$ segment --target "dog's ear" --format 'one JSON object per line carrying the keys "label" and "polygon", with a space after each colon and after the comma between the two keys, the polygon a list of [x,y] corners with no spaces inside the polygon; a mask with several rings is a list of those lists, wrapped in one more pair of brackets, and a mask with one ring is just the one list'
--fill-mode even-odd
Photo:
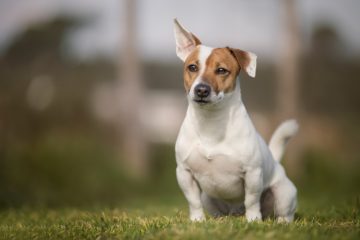
{"label": "dog's ear", "polygon": [[196,46],[201,44],[200,40],[194,35],[190,32],[186,30],[183,26],[181,26],[177,19],[174,19],[174,29],[176,44],[176,53],[179,58],[183,61],[184,61],[195,48]]}
{"label": "dog's ear", "polygon": [[256,74],[256,68],[257,56],[253,53],[245,51],[239,49],[229,48],[228,46],[228,48],[231,53],[236,59],[239,65],[240,69],[244,69],[244,70],[249,76],[254,78]]}

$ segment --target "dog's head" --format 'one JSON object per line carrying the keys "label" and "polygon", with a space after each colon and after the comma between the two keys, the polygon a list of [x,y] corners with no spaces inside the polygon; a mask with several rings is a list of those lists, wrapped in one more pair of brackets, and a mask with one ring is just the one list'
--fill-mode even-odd
{"label": "dog's head", "polygon": [[252,53],[237,49],[227,47],[223,48],[212,48],[202,45],[200,40],[193,34],[180,25],[176,18],[174,28],[176,43],[176,51],[177,55],[184,63],[184,85],[190,100],[202,105],[215,104],[232,95],[236,87],[237,77],[242,69],[251,77],[255,77],[256,67],[256,55]]}

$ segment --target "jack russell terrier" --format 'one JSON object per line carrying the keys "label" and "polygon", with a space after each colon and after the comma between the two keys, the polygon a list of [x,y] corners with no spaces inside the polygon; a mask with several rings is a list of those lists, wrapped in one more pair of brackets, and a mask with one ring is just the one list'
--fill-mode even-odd
{"label": "jack russell terrier", "polygon": [[228,215],[245,215],[248,221],[260,220],[273,214],[280,222],[291,222],[294,218],[297,202],[297,189],[289,179],[280,163],[287,141],[298,131],[298,123],[294,120],[289,120],[281,124],[274,133],[268,146],[255,129],[241,98],[239,75],[240,70],[244,70],[250,77],[255,77],[257,56],[253,53],[228,47],[222,48],[213,48],[202,45],[198,38],[179,24],[176,18],[174,28],[176,43],[176,54],[184,63],[184,84],[188,99],[188,108],[175,145],[177,167],[176,172],[178,183],[189,203],[190,217],[191,221],[201,221],[205,219],[203,208],[213,217]]}

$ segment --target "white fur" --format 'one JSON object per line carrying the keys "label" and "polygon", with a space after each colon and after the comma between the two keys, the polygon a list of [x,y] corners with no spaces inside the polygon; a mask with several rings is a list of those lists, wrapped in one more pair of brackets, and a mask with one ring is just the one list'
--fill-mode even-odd
{"label": "white fur", "polygon": [[176,52],[178,57],[183,61],[185,61],[189,54],[195,49],[196,45],[195,40],[192,36],[190,32],[183,27],[177,20],[178,19],[174,19],[174,31],[176,43]]}
{"label": "white fur", "polygon": [[[208,107],[202,107],[190,100],[185,119],[180,130],[176,144],[177,174],[178,182],[190,205],[190,220],[204,220],[203,206],[214,215],[222,215],[223,211],[219,210],[215,205],[227,205],[228,213],[239,212],[245,206],[246,216],[249,221],[261,219],[260,206],[260,196],[265,189],[271,188],[275,197],[275,215],[290,222],[293,218],[296,206],[296,188],[286,176],[284,169],[278,162],[273,159],[272,154],[264,141],[255,129],[241,100],[239,84],[237,80],[237,87],[234,93],[226,96],[223,101]],[[202,199],[211,199],[218,202],[210,205],[208,201]]]}
{"label": "white fur", "polygon": [[299,127],[297,121],[292,119],[293,120],[288,120],[282,123],[275,131],[269,143],[269,147],[273,155],[273,157],[276,161],[280,162],[286,147],[288,141],[291,137],[297,133]]}
{"label": "white fur", "polygon": [[[292,182],[288,179],[282,166],[272,156],[281,157],[286,141],[295,131],[295,125],[291,122],[285,123],[276,131],[272,141],[271,150],[266,144],[254,127],[249,117],[241,98],[240,89],[240,82],[237,78],[235,91],[228,93],[220,93],[216,96],[212,96],[211,103],[202,105],[193,101],[193,87],[200,82],[205,66],[206,59],[210,54],[212,49],[201,45],[200,52],[200,76],[194,82],[188,95],[189,104],[185,118],[180,130],[175,146],[177,166],[176,173],[178,182],[189,204],[191,221],[201,221],[205,219],[204,208],[213,216],[234,215],[245,214],[248,221],[258,220],[262,219],[260,197],[269,188],[273,194],[274,203],[268,210],[274,209],[275,213],[279,220],[288,222],[293,220],[296,207],[296,199],[297,191]],[[254,75],[256,65],[248,70]]]}
{"label": "white fur", "polygon": [[257,57],[254,53],[248,52],[247,52],[250,58],[250,62],[246,69],[245,70],[250,77],[255,78],[256,72],[256,67]]}
{"label": "white fur", "polygon": [[192,100],[195,96],[194,95],[194,89],[196,85],[202,82],[202,76],[205,70],[206,66],[206,60],[210,55],[213,49],[213,48],[203,46],[199,46],[200,50],[199,48],[199,76],[196,78],[189,91],[189,96]]}

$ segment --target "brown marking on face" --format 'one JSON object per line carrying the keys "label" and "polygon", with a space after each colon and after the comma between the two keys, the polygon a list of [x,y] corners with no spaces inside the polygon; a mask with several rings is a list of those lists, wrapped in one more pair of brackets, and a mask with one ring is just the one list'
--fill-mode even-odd
{"label": "brown marking on face", "polygon": [[[200,49],[201,48],[197,47],[196,48],[186,59],[184,65],[184,86],[186,91],[189,92],[193,83],[199,74],[200,72],[200,68],[199,55]],[[198,70],[199,71],[193,72],[189,71],[188,66],[190,65],[193,64],[197,66]]]}
{"label": "brown marking on face", "polygon": [[238,49],[227,47],[227,48],[230,52],[235,58],[237,60],[238,64],[241,69],[246,69],[250,63],[250,57],[248,53],[248,52]]}
{"label": "brown marking on face", "polygon": [[[226,93],[234,90],[236,85],[236,78],[239,73],[240,69],[239,65],[236,59],[227,48],[215,48],[212,52],[206,61],[206,68],[202,77],[204,82],[206,82],[211,85],[214,90],[217,94],[222,91]],[[228,72],[225,74],[220,74],[216,71],[220,68],[226,69]]]}

